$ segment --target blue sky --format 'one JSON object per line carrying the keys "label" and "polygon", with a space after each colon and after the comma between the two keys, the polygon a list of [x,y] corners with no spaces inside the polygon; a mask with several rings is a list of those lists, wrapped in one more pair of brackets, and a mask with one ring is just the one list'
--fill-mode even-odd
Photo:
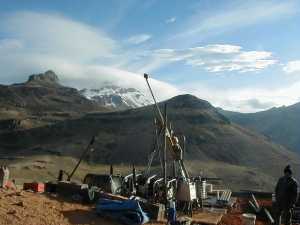
{"label": "blue sky", "polygon": [[52,68],[60,77],[64,84],[82,88],[96,88],[108,83],[124,86],[131,86],[143,91],[147,91],[142,76],[144,72],[150,73],[155,90],[161,100],[182,93],[190,93],[226,109],[244,112],[255,112],[276,106],[287,105],[300,101],[300,47],[299,43],[300,33],[300,1],[291,0],[281,1],[258,1],[176,0],[161,0],[78,1],[72,0],[32,1],[0,0],[0,83],[22,82],[29,74],[42,72]]}

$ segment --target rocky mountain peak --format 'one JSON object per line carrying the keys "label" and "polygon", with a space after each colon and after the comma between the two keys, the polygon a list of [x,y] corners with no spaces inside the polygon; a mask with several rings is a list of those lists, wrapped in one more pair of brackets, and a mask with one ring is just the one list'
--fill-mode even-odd
{"label": "rocky mountain peak", "polygon": [[27,83],[37,83],[54,84],[59,84],[59,79],[57,75],[51,70],[49,70],[44,73],[30,75],[28,80]]}
{"label": "rocky mountain peak", "polygon": [[195,96],[189,94],[185,94],[183,95],[179,95],[175,97],[174,97],[167,101],[168,106],[176,108],[182,108],[199,109],[211,109],[213,108],[211,104],[208,102],[204,100],[200,99]]}
{"label": "rocky mountain peak", "polygon": [[114,109],[121,110],[133,108],[142,107],[153,103],[152,102],[145,94],[138,90],[134,88],[127,88],[121,87],[114,85],[109,84],[98,89],[84,89],[79,92],[88,99],[98,103],[99,104],[106,107]]}

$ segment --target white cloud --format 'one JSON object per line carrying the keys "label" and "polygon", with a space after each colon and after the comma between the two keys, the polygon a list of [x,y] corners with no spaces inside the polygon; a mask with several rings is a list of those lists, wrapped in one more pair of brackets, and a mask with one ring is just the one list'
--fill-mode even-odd
{"label": "white cloud", "polygon": [[18,12],[1,18],[0,24],[2,32],[5,32],[7,36],[22,42],[27,50],[34,52],[39,52],[47,54],[53,54],[77,60],[82,60],[96,58],[100,55],[105,56],[110,56],[117,44],[102,31],[82,23],[74,21],[59,15],[34,13],[32,12]]}
{"label": "white cloud", "polygon": [[214,106],[223,108],[223,109],[241,112],[255,112],[269,109],[273,107],[279,107],[285,105],[290,105],[299,102],[300,98],[299,89],[300,91],[300,82],[295,83],[281,87],[271,88],[270,89],[259,87],[226,88],[220,88],[209,86],[193,82],[195,83],[185,84],[180,87],[183,92],[192,94],[200,98],[207,100],[213,104]]}
{"label": "white cloud", "polygon": [[286,64],[283,68],[284,71],[289,74],[291,73],[295,73],[296,72],[300,73],[300,60],[294,60],[296,61],[291,61]]}
{"label": "white cloud", "polygon": [[219,44],[215,44],[213,45],[209,45],[198,47],[191,48],[191,50],[197,52],[197,51],[211,53],[229,54],[232,53],[239,53],[242,48],[242,47],[234,45]]}
{"label": "white cloud", "polygon": [[[1,33],[7,38],[0,40],[0,83],[6,83],[21,82],[25,81],[30,74],[43,72],[49,69],[54,70],[59,76],[63,84],[70,85],[80,88],[96,88],[108,83],[119,85],[123,87],[134,87],[148,93],[147,87],[142,74],[138,74],[119,69],[114,66],[115,63],[124,60],[123,55],[126,56],[126,52],[118,43],[107,34],[101,30],[56,14],[44,14],[32,12],[17,12],[0,17],[0,27]],[[169,84],[152,79],[153,87],[157,92],[160,100],[176,95],[179,91]]]}
{"label": "white cloud", "polygon": [[138,34],[140,35],[135,35],[128,38],[127,41],[130,44],[135,44],[135,45],[143,43],[151,39],[152,37],[151,35],[147,34]]}
{"label": "white cloud", "polygon": [[[81,88],[96,88],[108,83],[114,84],[124,87],[134,87],[144,92],[149,93],[141,72],[150,72],[172,62],[179,62],[211,71],[236,71],[243,72],[263,69],[275,63],[271,53],[266,51],[244,51],[241,46],[220,44],[200,46],[183,49],[166,49],[146,50],[142,52],[125,51],[117,41],[101,30],[56,14],[44,14],[28,12],[20,12],[0,17],[0,29],[5,38],[0,40],[0,83],[23,82],[29,74],[42,72],[51,69],[57,73],[64,84]],[[228,109],[247,112],[261,110],[269,107],[292,104],[299,100],[300,81],[288,87],[279,88],[275,90],[269,90],[254,88],[228,89],[219,89],[197,84],[180,86],[176,87],[167,83],[151,79],[152,86],[160,101],[184,92],[190,93],[207,100],[218,106]],[[131,71],[142,71],[139,73],[127,72],[128,68],[132,68]]]}
{"label": "white cloud", "polygon": [[257,1],[253,2],[249,1],[241,1],[241,3],[234,3],[228,4],[226,8],[222,8],[222,11],[214,11],[209,13],[203,13],[203,6],[199,4],[194,13],[184,25],[181,31],[180,31],[175,35],[171,38],[181,38],[188,40],[187,38],[197,37],[197,40],[206,38],[213,35],[217,35],[225,32],[238,29],[244,27],[259,23],[267,23],[287,16],[292,15],[299,11],[299,7],[296,1]]}
{"label": "white cloud", "polygon": [[199,46],[185,49],[159,49],[147,52],[141,55],[138,60],[144,60],[144,64],[138,66],[143,69],[149,69],[146,71],[151,71],[173,62],[181,62],[190,66],[203,68],[209,72],[215,72],[234,71],[243,72],[256,71],[264,69],[271,65],[275,64],[277,61],[272,56],[272,52],[262,51],[248,51],[242,50],[242,46],[216,44],[214,45]]}
{"label": "white cloud", "polygon": [[176,22],[176,17],[171,17],[165,20],[166,25],[167,24],[173,23]]}
{"label": "white cloud", "polygon": [[0,40],[0,50],[1,52],[9,50],[10,51],[15,49],[19,49],[23,47],[23,45],[19,40],[11,39],[4,39]]}

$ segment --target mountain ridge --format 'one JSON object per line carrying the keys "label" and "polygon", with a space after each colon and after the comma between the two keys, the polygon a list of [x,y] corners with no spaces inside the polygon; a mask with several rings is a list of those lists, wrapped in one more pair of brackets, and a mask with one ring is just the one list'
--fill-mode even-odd
{"label": "mountain ridge", "polygon": [[268,110],[263,111],[254,113],[241,113],[223,110],[219,109],[219,112],[230,119],[233,122],[247,128],[266,136],[266,137],[275,142],[285,146],[295,152],[300,154],[300,135],[299,137],[300,129],[299,125],[300,123],[300,103],[296,103],[289,106],[275,107]]}
{"label": "mountain ridge", "polygon": [[[4,106],[0,112],[0,154],[10,158],[19,156],[26,157],[49,155],[73,157],[79,157],[92,136],[96,136],[94,152],[88,154],[86,159],[89,163],[116,164],[138,164],[142,166],[147,164],[149,153],[153,151],[154,129],[154,120],[157,114],[153,105],[119,111],[109,111],[99,107],[96,103],[85,98],[77,89],[56,85],[57,79],[52,76],[48,77],[38,76],[25,83],[0,87],[0,105]],[[186,95],[180,95],[159,103],[161,109],[167,104],[168,121],[172,124],[172,129],[181,139],[183,134],[186,138],[186,149],[184,156],[190,171],[197,176],[200,171],[206,171],[206,175],[213,174],[212,171],[218,171],[231,185],[239,185],[242,179],[248,185],[261,189],[271,188],[287,162],[297,169],[300,169],[300,161],[299,157],[282,146],[274,143],[269,139],[250,130],[233,123],[208,102],[191,95]],[[10,124],[15,129],[8,129],[6,125],[7,121],[3,120],[4,113],[8,113],[18,119]],[[156,167],[160,162],[156,157]],[[13,105],[20,102],[25,104]]]}
{"label": "mountain ridge", "polygon": [[[172,123],[172,128],[177,135],[186,135],[186,145],[185,160],[191,163],[190,168],[193,174],[197,174],[207,162],[220,166],[225,164],[226,169],[229,165],[246,168],[245,174],[239,175],[239,171],[231,171],[224,175],[226,179],[230,180],[230,176],[235,176],[233,183],[245,176],[252,180],[252,184],[258,188],[271,187],[288,162],[296,169],[300,169],[300,160],[298,156],[279,145],[271,142],[265,137],[232,123],[206,101],[199,99],[196,103],[197,98],[189,95],[182,95],[159,104],[161,108],[167,102],[168,121]],[[80,118],[62,121],[46,127],[40,127],[28,130],[0,134],[0,153],[7,154],[14,152],[14,155],[41,155],[55,152],[55,154],[78,157],[92,136],[96,135],[96,140],[93,153],[89,153],[87,160],[92,163],[117,164],[131,164],[146,165],[149,153],[153,150],[154,118],[156,114],[152,105],[139,108],[113,112],[90,113]],[[185,107],[180,107],[185,100],[192,104],[185,104]],[[259,179],[265,176],[269,177],[270,181]]]}

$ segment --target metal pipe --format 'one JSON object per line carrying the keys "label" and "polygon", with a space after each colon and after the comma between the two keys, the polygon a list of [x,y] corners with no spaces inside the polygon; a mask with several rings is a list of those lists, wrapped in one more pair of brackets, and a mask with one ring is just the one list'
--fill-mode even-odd
{"label": "metal pipe", "polygon": [[182,135],[183,141],[183,159],[185,154],[186,148],[186,139],[185,135]]}
{"label": "metal pipe", "polygon": [[[148,74],[144,73],[144,77],[145,79],[151,94],[155,104],[157,110],[161,121],[162,127],[164,128],[164,132],[165,142],[166,140],[167,136],[171,146],[173,147],[175,144],[172,138],[172,136],[168,128],[167,123],[166,117],[165,120],[158,105],[152,90],[148,80],[149,77]],[[184,179],[188,179],[189,177],[189,175],[182,160],[183,159],[175,160],[178,161],[179,165],[181,168],[181,172]],[[181,150],[182,151],[180,144],[179,147]],[[167,147],[167,144],[166,145]]]}
{"label": "metal pipe", "polygon": [[164,108],[164,122],[165,120],[164,129],[164,149],[163,156],[164,166],[163,171],[165,194],[165,202],[167,205],[167,193],[168,189],[167,184],[167,153],[167,122],[167,106],[165,103]]}
{"label": "metal pipe", "polygon": [[162,114],[159,107],[158,106],[157,102],[151,87],[148,80],[149,77],[148,74],[144,73],[144,77],[145,79],[151,94],[153,99],[158,112],[162,123],[164,125],[163,115]]}
{"label": "metal pipe", "polygon": [[85,150],[82,154],[78,162],[75,167],[71,173],[68,177],[67,179],[69,182],[76,171],[80,164],[83,159],[87,153],[91,148],[93,145],[95,141],[95,136],[93,136],[90,142]]}
{"label": "metal pipe", "polygon": [[110,175],[113,175],[114,174],[113,169],[113,165],[111,163],[110,168]]}

